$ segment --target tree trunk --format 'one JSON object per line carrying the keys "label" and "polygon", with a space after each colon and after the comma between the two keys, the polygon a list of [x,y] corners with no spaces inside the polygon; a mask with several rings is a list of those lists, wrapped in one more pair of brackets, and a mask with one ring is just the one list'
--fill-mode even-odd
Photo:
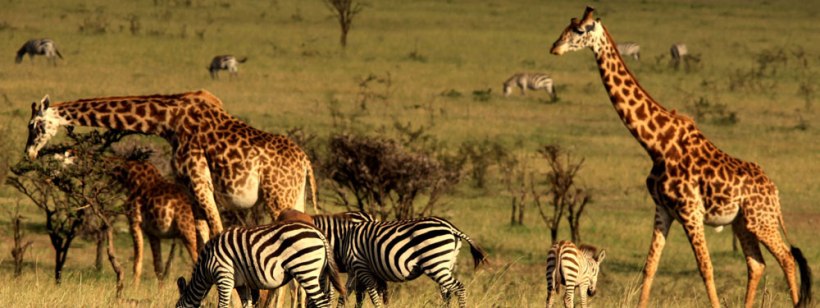
{"label": "tree trunk", "polygon": [[124,272],[120,264],[117,259],[114,243],[113,229],[106,220],[103,227],[106,237],[107,244],[108,249],[107,250],[108,258],[116,275],[117,279],[116,286],[116,298],[121,298],[124,287]]}
{"label": "tree trunk", "polygon": [[95,265],[95,269],[99,272],[103,270],[103,256],[105,253],[105,239],[106,235],[101,232],[97,232],[96,237],[96,252]]}

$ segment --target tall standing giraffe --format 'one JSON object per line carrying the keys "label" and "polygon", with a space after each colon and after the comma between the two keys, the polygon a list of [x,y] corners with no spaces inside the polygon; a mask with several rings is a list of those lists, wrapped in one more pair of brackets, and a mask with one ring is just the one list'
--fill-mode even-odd
{"label": "tall standing giraffe", "polygon": [[125,186],[127,192],[126,207],[127,215],[134,244],[134,277],[135,285],[139,285],[142,272],[143,246],[143,231],[148,238],[152,253],[155,272],[158,279],[162,279],[165,272],[163,268],[160,238],[181,238],[192,260],[196,262],[199,248],[203,247],[208,238],[206,227],[195,223],[192,200],[181,185],[167,181],[153,164],[146,161],[127,159],[115,159],[116,165],[113,171],[116,179]]}
{"label": "tall standing giraffe", "polygon": [[35,159],[38,152],[57,132],[60,126],[69,125],[88,126],[138,132],[161,136],[171,144],[173,152],[172,165],[179,180],[189,186],[198,206],[202,208],[212,235],[220,233],[223,229],[216,202],[225,207],[248,208],[260,203],[264,203],[274,222],[283,209],[292,208],[304,211],[306,181],[310,180],[314,210],[316,206],[315,180],[309,159],[299,146],[284,136],[271,134],[254,128],[228,114],[222,107],[222,102],[208,91],[201,91],[166,95],[126,96],[85,99],[50,104],[48,94],[38,103],[32,103],[32,116],[28,126],[29,133],[26,148],[29,159]]}
{"label": "tall standing giraffe", "polygon": [[[654,231],[649,252],[643,272],[643,281],[639,306],[647,307],[651,287],[671,223],[676,219],[682,224],[693,249],[712,307],[720,307],[713,279],[713,271],[704,233],[705,224],[719,228],[731,224],[742,245],[748,267],[748,282],[745,302],[747,307],[752,307],[757,286],[765,267],[759,244],[761,243],[775,256],[784,272],[794,305],[805,305],[811,300],[811,272],[799,248],[789,246],[780,206],[777,188],[758,165],[735,158],[723,152],[705,137],[692,120],[666,109],[656,101],[640,86],[619,55],[616,45],[601,21],[592,17],[594,9],[587,7],[582,20],[573,19],[552,46],[551,53],[557,55],[589,47],[594,53],[604,86],[616,111],[627,128],[648,153],[653,163],[646,185],[656,205]],[[799,294],[796,279],[795,261],[799,266],[801,282]],[[779,232],[781,227],[786,241],[782,239]]]}

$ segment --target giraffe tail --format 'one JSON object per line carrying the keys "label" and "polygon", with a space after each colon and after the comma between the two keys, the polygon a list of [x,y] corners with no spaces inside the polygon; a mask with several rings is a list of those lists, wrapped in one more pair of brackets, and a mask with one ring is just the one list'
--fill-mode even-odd
{"label": "giraffe tail", "polygon": [[317,204],[318,203],[317,198],[317,188],[316,184],[315,175],[311,164],[308,159],[306,166],[306,174],[309,179],[310,183],[311,191],[311,198],[314,211],[315,214],[319,214],[319,210]]}
{"label": "giraffe tail", "polygon": [[795,260],[798,265],[800,273],[800,285],[799,300],[795,307],[809,307],[812,300],[811,288],[812,280],[812,275],[811,270],[801,250],[795,246],[791,246],[791,252]]}

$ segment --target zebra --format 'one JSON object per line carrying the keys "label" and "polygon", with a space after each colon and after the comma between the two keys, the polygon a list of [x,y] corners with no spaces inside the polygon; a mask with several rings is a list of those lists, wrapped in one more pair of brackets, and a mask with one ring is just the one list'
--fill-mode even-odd
{"label": "zebra", "polygon": [[44,55],[52,64],[56,66],[56,60],[55,56],[64,59],[56,47],[53,40],[45,38],[42,39],[32,39],[27,41],[17,52],[15,60],[18,64],[22,62],[24,56],[28,54],[32,62],[35,55]]}
{"label": "zebra", "polygon": [[670,48],[671,59],[669,65],[674,67],[678,71],[681,61],[683,61],[685,66],[686,71],[690,70],[691,63],[699,64],[701,59],[700,59],[699,55],[695,55],[688,52],[688,49],[686,45],[681,43],[676,43],[678,44],[673,44]]}
{"label": "zebra", "polygon": [[182,276],[177,280],[180,296],[175,307],[199,307],[212,285],[216,283],[219,296],[219,307],[229,307],[232,290],[236,287],[244,307],[250,307],[259,299],[259,289],[274,289],[286,284],[292,278],[298,281],[306,291],[310,307],[330,307],[330,296],[326,294],[323,285],[320,281],[329,276],[330,281],[335,289],[345,295],[345,289],[341,284],[329,244],[320,230],[301,222],[291,222],[247,228],[230,228],[209,241],[202,250],[196,264],[189,284]]}
{"label": "zebra", "polygon": [[231,77],[238,77],[238,63],[243,63],[247,61],[247,56],[239,59],[231,55],[220,55],[213,58],[208,68],[210,75],[212,79],[218,79],[218,70],[228,70]]}
{"label": "zebra", "polygon": [[[486,254],[476,243],[447,220],[437,217],[430,217],[411,220],[379,222],[364,221],[350,227],[342,241],[343,260],[348,272],[347,289],[365,289],[376,307],[382,307],[383,303],[379,295],[379,288],[386,286],[386,282],[400,282],[413,280],[423,273],[439,284],[442,297],[448,306],[453,291],[458,297],[459,307],[466,307],[465,286],[454,277],[453,271],[456,263],[456,258],[463,238],[469,243],[475,267],[486,262]],[[344,295],[339,301],[339,307],[344,306]],[[357,308],[363,303],[357,301]]]}
{"label": "zebra", "polygon": [[553,81],[549,75],[541,73],[516,73],[506,80],[503,84],[503,92],[505,97],[510,95],[512,91],[512,87],[515,86],[520,87],[521,95],[525,95],[526,89],[535,90],[545,90],[554,102],[557,98],[554,86]]}
{"label": "zebra", "polygon": [[597,279],[600,267],[600,263],[605,259],[606,254],[604,249],[594,257],[595,249],[588,246],[583,245],[579,248],[569,241],[560,241],[551,247],[547,259],[546,277],[548,290],[547,291],[547,308],[552,307],[554,299],[553,295],[558,293],[560,285],[566,286],[564,301],[565,307],[574,307],[573,299],[576,286],[580,288],[581,306],[587,308],[587,295],[594,296],[597,286]]}
{"label": "zebra", "polygon": [[[350,229],[355,225],[361,222],[370,221],[377,221],[371,215],[364,212],[347,212],[343,213],[330,215],[313,215],[313,222],[317,229],[323,231],[328,241],[333,248],[333,254],[340,273],[348,273],[347,269],[344,265],[342,246],[342,240]],[[363,298],[366,291],[363,284],[356,284],[357,288],[355,291],[356,295],[357,303],[363,302]],[[388,297],[386,284],[378,285],[378,291],[382,296],[383,302],[388,303]]]}
{"label": "zebra", "polygon": [[617,44],[618,51],[622,57],[631,57],[637,61],[640,61],[640,45],[634,42],[625,42],[623,43]]}

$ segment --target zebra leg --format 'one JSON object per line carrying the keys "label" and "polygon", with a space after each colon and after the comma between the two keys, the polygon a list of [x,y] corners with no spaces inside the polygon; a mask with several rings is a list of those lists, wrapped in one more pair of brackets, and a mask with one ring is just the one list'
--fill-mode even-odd
{"label": "zebra leg", "polygon": [[574,285],[567,285],[565,290],[564,303],[565,307],[568,308],[573,308],[574,306],[574,301],[573,303],[575,287]]}
{"label": "zebra leg", "polygon": [[555,298],[555,294],[556,296],[558,292],[556,292],[557,289],[548,288],[547,293],[546,306],[547,308],[551,308],[553,306]]}
{"label": "zebra leg", "polygon": [[[359,272],[357,275],[357,283],[363,283],[366,290],[372,302],[375,307],[382,307],[384,306],[380,296],[379,297],[377,278],[373,277],[370,273]],[[357,307],[359,307],[361,303],[357,303]]]}
{"label": "zebra leg", "polygon": [[585,283],[580,286],[579,293],[580,297],[581,305],[582,308],[586,308],[587,306],[588,284]]}
{"label": "zebra leg", "polygon": [[235,285],[235,281],[233,277],[226,274],[220,273],[216,280],[217,281],[218,301],[218,308],[229,308],[232,294]]}
{"label": "zebra leg", "polygon": [[313,307],[331,307],[330,302],[326,295],[322,290],[320,281],[321,271],[310,271],[308,272],[298,272],[292,274],[294,279],[304,290],[308,299],[308,306]]}
{"label": "zebra leg", "polygon": [[[239,287],[236,289],[238,293],[242,307],[245,308],[252,308],[254,307],[254,303],[251,288],[247,286],[242,286],[244,287]],[[258,295],[258,290],[257,293]]]}

